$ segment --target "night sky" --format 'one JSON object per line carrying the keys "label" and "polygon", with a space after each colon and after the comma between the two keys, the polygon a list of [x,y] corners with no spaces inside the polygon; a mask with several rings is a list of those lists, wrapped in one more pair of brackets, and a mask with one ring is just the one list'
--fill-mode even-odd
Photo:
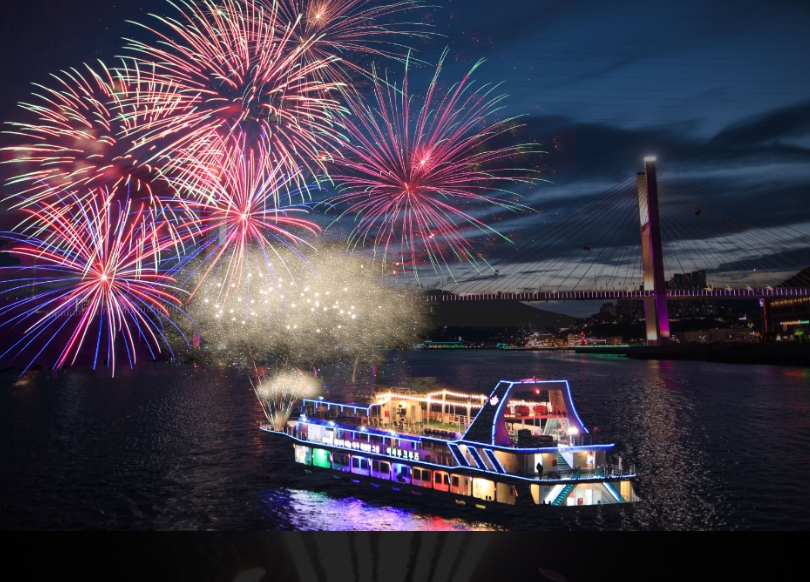
{"label": "night sky", "polygon": [[[500,83],[509,97],[507,114],[524,116],[523,137],[538,141],[547,153],[541,163],[546,180],[525,192],[523,203],[537,209],[573,207],[641,170],[643,155],[656,155],[663,169],[784,224],[809,232],[810,204],[806,203],[810,172],[810,2],[775,0],[766,3],[737,0],[662,2],[655,0],[616,0],[610,3],[582,0],[515,0],[504,2],[481,0],[434,0],[436,7],[413,12],[412,19],[429,25],[434,37],[411,41],[417,57],[434,64],[446,46],[450,51],[446,67],[449,79],[466,71],[480,58],[487,59],[475,76],[481,82]],[[48,84],[48,73],[100,58],[110,61],[123,51],[121,37],[144,35],[125,20],[148,21],[147,12],[169,14],[173,11],[164,0],[104,1],[6,0],[0,30],[0,117],[4,122],[19,116],[15,103],[27,98],[33,82]],[[537,214],[502,219],[499,227],[513,236],[537,229]],[[390,60],[383,66],[400,75],[403,66]],[[414,80],[428,77],[417,69]]]}

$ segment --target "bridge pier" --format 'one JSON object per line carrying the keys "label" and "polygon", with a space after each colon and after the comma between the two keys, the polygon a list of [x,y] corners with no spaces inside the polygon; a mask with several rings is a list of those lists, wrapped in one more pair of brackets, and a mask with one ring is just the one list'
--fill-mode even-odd
{"label": "bridge pier", "polygon": [[646,326],[646,339],[648,345],[668,345],[670,341],[670,328],[668,314],[666,284],[664,270],[658,199],[658,193],[655,162],[655,157],[644,158],[645,171],[637,173],[637,186],[640,218],[643,277],[643,287],[645,291],[653,290],[653,295],[644,298]]}

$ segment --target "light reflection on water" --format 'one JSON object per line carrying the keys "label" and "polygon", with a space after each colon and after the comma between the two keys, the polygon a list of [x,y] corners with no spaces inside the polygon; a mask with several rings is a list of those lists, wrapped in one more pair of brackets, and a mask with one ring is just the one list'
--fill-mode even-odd
{"label": "light reflection on water", "polygon": [[[683,362],[650,362],[531,352],[472,351],[451,353],[399,352],[378,368],[378,381],[387,385],[448,387],[458,391],[489,392],[500,379],[524,377],[569,378],[577,408],[587,427],[599,427],[598,439],[617,444],[614,455],[637,467],[636,489],[643,501],[635,505],[588,507],[522,513],[465,511],[439,501],[419,498],[403,500],[330,483],[322,488],[292,464],[292,446],[256,430],[262,416],[242,373],[233,370],[154,365],[116,379],[74,370],[54,378],[41,371],[22,378],[0,374],[0,497],[0,527],[7,529],[438,529],[700,529],[806,529],[810,524],[810,504],[805,489],[810,477],[810,372],[804,369]],[[351,371],[323,368],[324,382],[337,385]]]}
{"label": "light reflection on water", "polygon": [[352,497],[346,498],[334,498],[323,493],[304,490],[282,489],[263,492],[259,495],[261,505],[265,506],[271,517],[282,507],[292,529],[301,530],[362,531],[371,529],[383,531],[491,531],[503,529],[490,524],[454,518],[446,518],[395,507],[371,504]]}

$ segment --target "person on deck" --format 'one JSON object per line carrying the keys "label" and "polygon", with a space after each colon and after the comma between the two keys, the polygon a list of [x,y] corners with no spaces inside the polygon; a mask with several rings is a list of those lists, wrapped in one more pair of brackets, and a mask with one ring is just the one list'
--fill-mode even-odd
{"label": "person on deck", "polygon": [[541,463],[539,461],[536,466],[536,469],[538,474],[538,478],[542,479],[543,475],[543,467]]}

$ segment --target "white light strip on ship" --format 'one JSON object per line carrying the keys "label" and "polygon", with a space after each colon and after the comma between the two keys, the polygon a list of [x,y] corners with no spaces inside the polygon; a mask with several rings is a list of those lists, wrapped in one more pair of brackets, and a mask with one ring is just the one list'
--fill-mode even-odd
{"label": "white light strip on ship", "polygon": [[[418,463],[419,466],[425,465],[434,468],[443,472],[450,472],[454,470],[461,470],[481,472],[490,475],[498,476],[499,475],[532,483],[539,483],[538,479],[534,477],[527,477],[510,473],[501,474],[487,469],[479,469],[472,467],[465,467],[458,465],[453,466],[441,465],[420,459],[419,461],[390,456],[384,453],[371,453],[382,458],[383,457],[387,460],[394,460],[403,465],[402,461],[407,461],[411,463]],[[606,475],[591,478],[587,477],[577,479],[577,481],[592,481],[606,483],[610,480],[618,480],[637,477],[635,473],[627,473],[629,474],[610,476]],[[324,443],[314,443],[311,441],[305,441],[296,437],[283,433],[286,436],[309,448],[330,447],[339,448],[334,445],[328,445]],[[567,450],[587,450],[593,448],[604,448],[605,445],[598,446],[594,445],[591,447],[572,447]],[[364,453],[364,455],[358,455],[355,449],[347,449],[348,451],[355,452],[355,455],[364,458],[370,453]],[[260,430],[272,433],[277,431],[271,429],[260,427]],[[569,479],[559,479],[562,481],[572,481]],[[552,480],[546,479],[546,483]],[[614,445],[607,445],[611,447]]]}

